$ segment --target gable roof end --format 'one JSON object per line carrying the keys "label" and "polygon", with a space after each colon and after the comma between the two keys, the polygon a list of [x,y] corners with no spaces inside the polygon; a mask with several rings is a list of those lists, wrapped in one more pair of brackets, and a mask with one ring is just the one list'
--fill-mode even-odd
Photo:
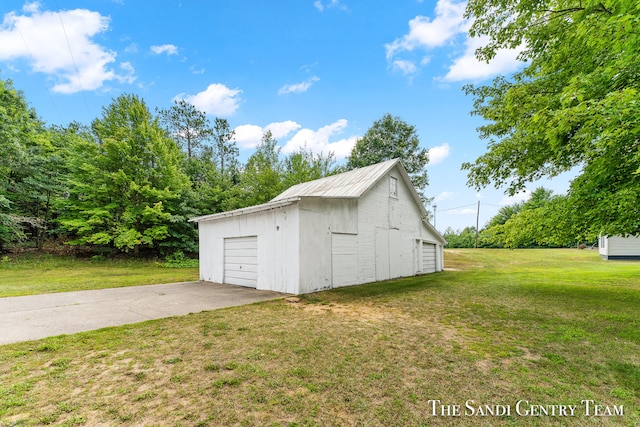
{"label": "gable roof end", "polygon": [[400,163],[400,159],[393,159],[387,161],[311,181],[295,185],[286,190],[271,200],[271,202],[288,199],[294,197],[317,197],[340,198],[358,198],[381,179],[387,172]]}

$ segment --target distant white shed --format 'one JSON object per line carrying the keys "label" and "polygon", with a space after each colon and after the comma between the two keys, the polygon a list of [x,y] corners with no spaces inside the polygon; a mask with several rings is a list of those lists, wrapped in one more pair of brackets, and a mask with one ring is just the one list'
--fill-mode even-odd
{"label": "distant white shed", "polygon": [[447,242],[426,219],[427,213],[401,162],[397,159],[293,186],[266,204],[191,219],[199,225],[200,280],[233,284],[295,294],[301,294],[338,287],[434,272],[443,270],[443,246]]}
{"label": "distant white shed", "polygon": [[640,260],[640,236],[630,236],[626,237],[618,236],[605,236],[601,235],[599,239],[599,253],[601,257],[607,260]]}

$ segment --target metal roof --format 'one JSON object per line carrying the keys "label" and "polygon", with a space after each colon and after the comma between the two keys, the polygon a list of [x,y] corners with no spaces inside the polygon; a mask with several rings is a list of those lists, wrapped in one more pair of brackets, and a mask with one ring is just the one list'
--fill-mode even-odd
{"label": "metal roof", "polygon": [[290,205],[300,200],[297,198],[288,198],[290,199],[275,201],[271,201],[267,203],[234,210],[191,218],[189,221],[198,223],[200,222],[216,220],[229,217],[245,215],[249,214],[278,208]]}
{"label": "metal roof", "polygon": [[417,192],[411,182],[410,178],[399,159],[394,159],[331,176],[299,184],[291,187],[267,203],[231,211],[191,218],[191,222],[213,221],[224,218],[250,214],[282,207],[296,203],[305,197],[348,198],[358,198],[371,188],[394,167],[398,165],[401,178],[406,182],[409,192],[419,208],[423,216],[423,222],[434,234],[437,240],[446,245],[446,241],[442,236],[426,219],[427,213]]}
{"label": "metal roof", "polygon": [[293,197],[317,197],[340,198],[358,198],[370,188],[391,169],[401,162],[399,159],[392,159],[384,162],[315,180],[299,184],[291,187],[270,201],[272,202],[289,199]]}

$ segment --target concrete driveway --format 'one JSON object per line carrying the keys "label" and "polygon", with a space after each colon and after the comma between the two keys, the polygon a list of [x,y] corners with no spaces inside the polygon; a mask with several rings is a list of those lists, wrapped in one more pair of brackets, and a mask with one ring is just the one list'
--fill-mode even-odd
{"label": "concrete driveway", "polygon": [[0,298],[0,345],[43,338],[63,334],[67,334],[175,316],[281,298],[285,297],[285,294],[231,285],[225,285],[207,282],[185,282],[179,283],[48,294],[41,295]]}

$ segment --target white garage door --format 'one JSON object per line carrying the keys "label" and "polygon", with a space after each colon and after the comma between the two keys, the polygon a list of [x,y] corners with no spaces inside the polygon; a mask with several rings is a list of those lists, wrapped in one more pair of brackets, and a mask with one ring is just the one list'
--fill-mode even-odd
{"label": "white garage door", "polygon": [[436,245],[434,244],[423,242],[422,251],[422,273],[431,273],[436,271]]}
{"label": "white garage door", "polygon": [[357,235],[347,234],[342,234],[334,233],[332,236],[332,286],[337,287],[351,285],[358,283],[358,269],[357,246]]}
{"label": "white garage door", "polygon": [[224,239],[224,283],[257,288],[257,236],[245,236],[247,237],[227,238]]}

